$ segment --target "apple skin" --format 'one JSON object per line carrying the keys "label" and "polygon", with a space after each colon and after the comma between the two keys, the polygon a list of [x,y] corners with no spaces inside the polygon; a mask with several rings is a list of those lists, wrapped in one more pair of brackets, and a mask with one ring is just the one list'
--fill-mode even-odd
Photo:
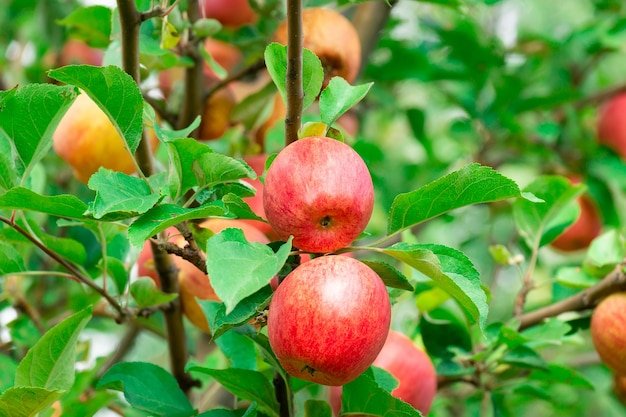
{"label": "apple skin", "polygon": [[[582,195],[576,200],[580,208],[580,212],[579,216],[574,223],[567,228],[554,240],[550,244],[550,246],[564,252],[571,252],[581,250],[587,248],[593,240],[600,235],[603,225],[599,209],[591,198],[586,195]],[[577,176],[570,176],[569,179],[574,184],[580,183],[581,179]]]}
{"label": "apple skin", "polygon": [[626,292],[620,292],[609,295],[600,302],[595,309],[592,315],[590,329],[593,343],[598,354],[603,362],[617,374],[626,374],[626,333],[625,329],[626,317]]}
{"label": "apple skin", "polygon": [[626,159],[626,117],[623,116],[626,112],[626,93],[622,93],[614,96],[604,103],[600,108],[597,121],[597,137],[599,143],[615,151],[622,159]]}
{"label": "apple skin", "polygon": [[348,246],[363,232],[371,217],[374,201],[373,183],[367,167],[362,159],[349,145],[330,138],[313,136],[297,140],[286,147],[275,158],[266,175],[263,198],[265,213],[270,224],[280,238],[286,240],[289,236],[294,235],[293,245],[303,251],[317,253],[327,253]]}
{"label": "apple skin", "polygon": [[67,40],[60,51],[59,60],[59,64],[63,66],[75,64],[84,64],[96,66],[101,66],[103,61],[103,51],[89,46],[81,40],[71,38]]}
{"label": "apple skin", "polygon": [[205,0],[201,2],[201,13],[204,18],[212,18],[217,20],[224,26],[232,28],[238,28],[244,25],[256,23],[257,15],[250,6],[248,0]]}
{"label": "apple skin", "polygon": [[[372,364],[387,371],[398,380],[398,386],[392,391],[392,395],[408,403],[418,410],[425,416],[429,412],[437,390],[437,378],[434,366],[429,356],[415,345],[411,339],[399,332],[391,330],[382,349]],[[331,387],[329,391],[329,401],[335,415],[340,415],[342,387]]]}
{"label": "apple skin", "polygon": [[[325,78],[323,84],[324,88],[333,76],[340,76],[350,83],[354,82],[358,75],[361,63],[361,46],[358,34],[352,23],[340,13],[333,9],[314,7],[303,9],[302,14],[303,47],[311,50],[320,58],[324,70]],[[287,30],[287,22],[285,19],[274,33],[273,41],[286,45],[288,37]]]}
{"label": "apple skin", "polygon": [[389,298],[385,285],[376,273],[360,261],[344,256],[329,255],[316,258],[299,266],[286,277],[278,287],[270,302],[267,325],[269,342],[277,358],[286,371],[295,377],[325,385],[343,385],[356,378],[370,366],[382,348],[389,330],[391,311]]}
{"label": "apple skin", "polygon": [[[62,118],[53,134],[53,150],[71,166],[77,179],[86,185],[90,177],[101,167],[129,174],[135,173],[136,169],[133,159],[125,147],[122,138],[106,115],[86,93],[80,93]],[[151,130],[149,135],[152,151],[156,151],[159,141]]]}
{"label": "apple skin", "polygon": [[227,86],[218,90],[206,99],[203,110],[198,136],[198,140],[215,140],[221,138],[230,126],[230,118],[236,104],[233,94]]}

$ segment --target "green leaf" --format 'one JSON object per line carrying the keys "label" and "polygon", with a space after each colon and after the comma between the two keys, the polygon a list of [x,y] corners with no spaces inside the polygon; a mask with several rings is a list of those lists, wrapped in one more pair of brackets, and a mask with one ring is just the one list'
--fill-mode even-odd
{"label": "green leaf", "polygon": [[207,145],[192,138],[180,138],[178,139],[173,139],[167,142],[170,165],[170,173],[169,183],[170,193],[174,198],[175,201],[193,187],[199,184],[192,167],[192,163],[205,153],[213,153],[213,150]]}
{"label": "green leaf", "polygon": [[453,360],[456,351],[462,350],[468,352],[472,350],[472,343],[467,324],[462,316],[453,314],[446,306],[441,306],[423,315],[419,322],[420,333],[426,350],[431,357],[440,358],[444,360]]}
{"label": "green leaf", "polygon": [[10,190],[0,196],[0,209],[23,210],[41,212],[55,216],[76,219],[84,219],[84,212],[88,209],[87,205],[75,196],[71,195],[44,196],[36,193],[26,188],[18,187]]}
{"label": "green leaf", "polygon": [[[0,192],[4,192],[12,188],[17,187],[19,182],[17,170],[12,160],[12,153],[10,148],[5,154],[0,148]],[[0,130],[0,136],[4,136],[6,134]]]}
{"label": "green leaf", "polygon": [[408,404],[392,396],[388,391],[381,387],[380,383],[375,378],[376,374],[370,369],[362,374],[351,382],[343,386],[341,414],[369,414],[388,417],[411,417],[409,416],[421,417],[421,413]]}
{"label": "green leaf", "polygon": [[226,213],[224,208],[216,205],[208,205],[190,209],[185,208],[172,204],[162,204],[154,207],[140,217],[131,224],[128,230],[128,235],[130,243],[134,246],[141,247],[145,240],[170,227],[187,220],[198,219],[214,216],[224,216]]}
{"label": "green leaf", "polygon": [[553,364],[548,364],[548,370],[536,370],[531,373],[529,377],[532,380],[537,380],[549,383],[559,383],[566,384],[572,387],[585,389],[594,390],[594,385],[583,376],[573,369],[561,365]]}
{"label": "green leaf", "polygon": [[527,199],[518,199],[513,205],[513,214],[516,225],[529,247],[539,247],[549,243],[553,240],[575,221],[579,214],[579,208],[575,200],[585,189],[585,185],[572,185],[568,179],[558,176],[540,176],[524,188],[524,192],[531,193],[542,201],[533,202]]}
{"label": "green leaf", "polygon": [[12,90],[0,91],[0,127],[12,140],[21,161],[26,168],[26,173],[30,172],[34,166],[46,155],[52,145],[52,135],[62,117],[76,97],[76,92],[74,88],[69,86],[58,86],[50,84],[29,84]]}
{"label": "green leaf", "polygon": [[254,213],[248,204],[240,197],[232,193],[228,193],[222,197],[222,201],[227,209],[229,213],[235,216],[240,219],[250,219],[257,220],[265,222],[265,220]]}
{"label": "green leaf", "polygon": [[624,259],[624,239],[617,230],[609,230],[596,238],[592,241],[585,255],[584,264],[585,269],[596,276],[605,276],[618,264]]}
{"label": "green leaf", "polygon": [[131,155],[135,153],[142,138],[144,101],[140,90],[133,78],[119,67],[115,66],[98,67],[83,65],[71,65],[49,71],[49,76],[54,79],[80,88],[105,112],[124,140]]}
{"label": "green leaf", "polygon": [[253,401],[248,408],[244,410],[240,409],[233,410],[229,410],[224,408],[216,408],[205,412],[198,415],[198,417],[256,417],[258,413],[257,412],[257,404]]}
{"label": "green leaf", "polygon": [[31,417],[50,406],[55,401],[62,397],[64,393],[62,391],[50,390],[44,388],[34,387],[16,387],[6,390],[0,397],[0,417]]}
{"label": "green leaf", "polygon": [[232,312],[239,302],[266,286],[272,277],[278,273],[287,260],[291,247],[291,238],[275,253],[269,246],[255,242],[247,242],[241,229],[228,228],[208,239],[206,251],[207,255],[207,271],[212,285],[217,295],[224,303],[226,307],[226,314]]}
{"label": "green leaf", "polygon": [[177,298],[178,294],[165,293],[159,289],[153,279],[148,277],[144,277],[134,280],[130,287],[130,294],[137,303],[140,308],[145,308],[168,303]]}
{"label": "green leaf", "polygon": [[0,393],[14,386],[15,375],[18,364],[15,360],[8,356],[4,354],[0,354]]}
{"label": "green leaf", "polygon": [[256,350],[254,342],[245,336],[233,330],[225,332],[221,337],[215,339],[215,342],[228,360],[230,368],[245,369],[254,371],[258,370]]}
{"label": "green leaf", "polygon": [[522,368],[546,370],[548,369],[545,363],[538,353],[528,346],[523,345],[519,345],[507,352],[501,360],[501,362]]}
{"label": "green leaf", "polygon": [[88,183],[88,187],[96,192],[95,197],[89,208],[94,218],[99,219],[103,218],[107,214],[114,213],[121,214],[130,218],[144,213],[151,209],[162,198],[159,194],[152,191],[147,183],[140,178],[123,173],[110,170],[101,167],[96,173],[91,176]]}
{"label": "green leaf", "polygon": [[[119,294],[123,294],[126,288],[129,279],[128,272],[125,265],[121,260],[111,256],[107,256],[106,261],[106,267],[107,277],[112,277],[114,281]],[[97,265],[100,272],[103,273],[104,271],[104,263],[101,258]]]}
{"label": "green leaf", "polygon": [[558,283],[566,287],[576,289],[581,289],[588,288],[598,283],[598,279],[588,273],[583,269],[579,267],[560,267],[556,272],[555,276]]}
{"label": "green leaf", "polygon": [[491,202],[520,196],[520,192],[515,182],[495,171],[492,168],[473,163],[434,181],[414,191],[397,195],[392,204],[389,214],[388,234],[391,234],[460,207],[473,204]]}
{"label": "green leaf", "polygon": [[483,331],[488,312],[487,296],[482,288],[479,275],[470,260],[461,252],[451,248],[440,245],[412,244],[401,242],[384,249],[383,252],[407,264],[430,278],[453,297],[465,310],[473,322],[477,322]]}
{"label": "green leaf", "polygon": [[0,241],[0,276],[7,275],[12,273],[21,272],[25,271],[26,269],[22,256],[18,250],[10,244],[4,241]]}
{"label": "green leaf", "polygon": [[304,407],[304,417],[332,417],[332,411],[330,406],[328,402],[320,400],[309,399],[305,402]]}
{"label": "green leaf", "polygon": [[121,362],[112,366],[100,380],[97,385],[98,389],[104,387],[123,392],[125,398],[131,406],[156,416],[171,417],[184,417],[196,415],[195,410],[173,376],[164,369],[154,364],[145,362]]}
{"label": "green leaf", "polygon": [[204,153],[192,162],[192,167],[199,185],[206,187],[212,186],[221,183],[235,181],[244,178],[256,179],[256,174],[252,168],[241,159],[237,159],[218,153]]}
{"label": "green leaf", "polygon": [[368,266],[379,275],[386,286],[409,291],[413,291],[414,288],[405,276],[397,269],[388,263],[376,261],[361,260],[361,262]]}
{"label": "green leaf", "polygon": [[[303,52],[303,62],[302,83],[304,95],[303,104],[303,110],[307,109],[316,99],[320,92],[324,78],[324,74],[321,62],[317,56],[310,50],[304,47]],[[269,73],[283,99],[283,102],[287,103],[286,86],[287,62],[287,47],[276,42],[272,42],[266,47],[264,55],[266,65]]]}
{"label": "green leaf", "polygon": [[190,372],[197,372],[209,375],[222,385],[226,390],[243,399],[256,402],[260,411],[272,417],[279,417],[279,405],[275,397],[274,387],[264,374],[256,371],[241,369],[212,369],[196,366],[192,366],[186,370]]}
{"label": "green leaf", "polygon": [[362,84],[357,86],[352,86],[344,79],[340,77],[333,77],[326,88],[322,92],[319,100],[320,110],[320,114],[322,122],[329,126],[333,124],[340,116],[363,99],[366,96],[373,84],[373,83]]}
{"label": "green leaf", "polygon": [[89,45],[96,48],[104,48],[109,45],[111,32],[112,18],[112,10],[104,6],[79,7],[63,19],[57,21],[58,24],[68,27],[73,37],[78,38],[84,41]]}
{"label": "green leaf", "polygon": [[258,315],[269,305],[273,292],[270,286],[267,285],[258,291],[239,302],[235,308],[230,313],[226,314],[226,307],[224,303],[197,299],[198,302],[207,318],[212,335],[214,339],[219,337],[227,331],[231,329],[245,324]]}
{"label": "green leaf", "polygon": [[564,337],[572,331],[572,326],[566,322],[563,321],[556,318],[550,318],[550,319],[538,325],[525,330],[521,334],[527,341],[525,344],[531,347],[536,348],[549,345],[554,345],[558,346],[562,345],[564,341]]}
{"label": "green leaf", "polygon": [[35,229],[38,237],[46,247],[53,250],[65,258],[68,259],[77,264],[82,264],[86,262],[87,258],[87,253],[85,248],[81,243],[76,240],[68,238],[62,238],[44,233],[40,230]]}
{"label": "green leaf", "polygon": [[75,376],[76,343],[79,335],[91,317],[91,306],[67,318],[45,333],[41,338],[28,352],[18,366],[15,379],[15,386],[44,388],[50,390],[67,390],[72,387]]}

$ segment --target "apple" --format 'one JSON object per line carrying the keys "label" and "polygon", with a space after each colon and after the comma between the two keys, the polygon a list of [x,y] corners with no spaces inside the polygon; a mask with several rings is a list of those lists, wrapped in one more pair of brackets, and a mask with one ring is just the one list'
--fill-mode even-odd
{"label": "apple", "polygon": [[295,268],[279,285],[270,302],[267,324],[269,342],[278,360],[287,372],[298,378],[326,385],[343,385],[356,378],[370,366],[382,348],[389,330],[391,312],[390,301],[385,285],[377,274],[362,262],[346,256],[329,255],[316,258]]}
{"label": "apple", "polygon": [[217,20],[224,26],[232,28],[238,28],[247,24],[252,24],[256,22],[257,16],[247,0],[203,0],[201,3],[201,13],[204,18],[212,18]]}
{"label": "apple", "polygon": [[[206,333],[210,333],[210,329],[204,313],[196,299],[220,301],[213,288],[207,275],[190,262],[176,255],[170,255],[179,271],[178,275],[181,305],[183,313],[192,324]],[[266,244],[270,240],[259,230],[251,225],[235,219],[211,218],[200,223],[200,227],[209,229],[214,233],[218,233],[227,228],[240,228],[248,241]],[[138,276],[147,276],[152,278],[159,288],[160,283],[153,261],[150,244],[147,240],[138,257]],[[174,228],[167,228],[170,237],[168,240],[183,248],[186,244],[184,237]]]}
{"label": "apple", "polygon": [[98,49],[89,46],[81,40],[70,38],[65,43],[60,51],[59,60],[59,64],[63,66],[75,64],[84,64],[96,66],[102,65],[104,53]]}
{"label": "apple", "polygon": [[[425,415],[429,412],[437,390],[437,378],[434,366],[429,356],[415,345],[411,339],[399,332],[391,330],[382,349],[372,364],[385,370],[397,379],[398,385],[390,394],[408,403]],[[331,387],[329,393],[330,404],[336,416],[340,414],[342,387]]]}
{"label": "apple", "polygon": [[603,299],[597,306],[592,315],[590,329],[593,343],[598,354],[603,362],[616,373],[624,375],[626,371],[626,292],[618,292],[610,295]]}
{"label": "apple", "polygon": [[369,221],[373,210],[374,196],[373,183],[367,167],[362,159],[349,145],[336,140],[324,137],[313,136],[300,139],[292,143],[279,152],[266,174],[263,197],[264,208],[268,221],[280,239],[284,240],[294,235],[293,245],[303,251],[317,253],[331,252],[349,245],[363,232]]}
{"label": "apple", "polygon": [[[361,46],[358,34],[352,23],[340,13],[333,9],[314,7],[303,9],[302,14],[303,47],[312,50],[321,60],[325,76],[323,86],[325,87],[333,76],[340,76],[350,83],[354,82],[358,75],[361,63]],[[285,19],[274,33],[273,41],[286,45],[288,39],[287,22]]]}
{"label": "apple", "polygon": [[597,136],[599,143],[606,146],[616,152],[622,159],[626,159],[626,117],[623,116],[626,114],[626,93],[621,93],[612,97],[603,104],[599,111],[597,122]]}
{"label": "apple", "polygon": [[[228,72],[230,72],[239,65],[243,58],[240,50],[236,46],[220,40],[212,38],[206,38],[204,42],[204,48],[213,58],[216,62]],[[206,76],[217,79],[217,76],[209,66],[205,63],[204,68],[204,72]]]}
{"label": "apple", "polygon": [[230,126],[230,117],[235,107],[235,102],[234,97],[228,86],[217,90],[205,100],[204,108],[202,112],[201,121],[199,128],[198,137],[199,140],[213,140],[221,138]]}
{"label": "apple", "polygon": [[[81,92],[62,118],[53,134],[53,148],[56,153],[71,166],[77,179],[86,184],[93,173],[102,167],[132,175],[136,170],[133,158],[125,146],[124,141],[107,116],[87,94]],[[150,140],[153,153],[160,143],[151,130]]]}
{"label": "apple", "polygon": [[[566,252],[576,251],[587,248],[593,240],[600,235],[603,226],[599,210],[591,198],[586,195],[582,195],[576,200],[580,208],[580,212],[579,216],[574,223],[567,228],[554,240],[549,244],[554,248]],[[570,180],[573,184],[581,183],[580,178],[571,175]]]}

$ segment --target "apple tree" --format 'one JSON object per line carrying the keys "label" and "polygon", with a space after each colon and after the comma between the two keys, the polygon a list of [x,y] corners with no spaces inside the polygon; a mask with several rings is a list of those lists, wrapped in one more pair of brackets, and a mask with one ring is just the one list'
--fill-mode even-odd
{"label": "apple tree", "polygon": [[625,414],[626,394],[626,280],[624,234],[626,203],[626,81],[622,67],[626,53],[626,7],[618,0],[575,0],[560,3],[537,0],[45,0],[7,0],[0,17],[0,416],[333,416],[353,414],[379,416],[619,416]]}

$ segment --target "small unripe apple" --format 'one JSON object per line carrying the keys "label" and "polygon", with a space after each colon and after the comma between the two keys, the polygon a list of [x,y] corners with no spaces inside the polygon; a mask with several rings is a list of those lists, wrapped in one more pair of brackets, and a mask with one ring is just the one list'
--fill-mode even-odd
{"label": "small unripe apple", "polygon": [[389,330],[391,311],[389,298],[385,285],[377,274],[366,265],[352,258],[344,256],[329,255],[316,258],[299,266],[288,275],[277,288],[270,302],[267,325],[269,341],[273,351],[286,371],[296,377],[324,385],[343,385],[356,378],[370,366],[382,348]]}
{"label": "small unripe apple", "polygon": [[325,137],[307,137],[293,142],[282,150],[273,161],[266,175],[263,198],[265,213],[270,224],[280,238],[284,240],[294,235],[293,245],[303,251],[318,253],[331,252],[349,245],[363,232],[371,217],[374,201],[373,183],[367,167],[361,157],[347,144]]}
{"label": "small unripe apple", "polygon": [[200,10],[203,17],[216,19],[224,26],[233,28],[237,28],[246,24],[252,24],[256,22],[257,16],[247,0],[202,0]]}
{"label": "small unripe apple", "polygon": [[[303,9],[302,15],[303,47],[311,50],[320,58],[324,71],[325,76],[323,86],[325,87],[333,76],[340,76],[350,83],[354,82],[359,72],[361,61],[361,46],[358,34],[353,24],[345,17],[337,11],[327,8],[314,7]],[[273,41],[286,45],[288,38],[286,19],[277,29],[273,37]]]}
{"label": "small unripe apple", "polygon": [[[62,118],[53,134],[53,150],[71,166],[77,179],[86,184],[91,176],[101,167],[129,174],[133,174],[136,170],[133,158],[124,145],[124,141],[106,115],[86,93],[80,93]],[[159,141],[151,130],[150,141],[152,152],[156,151]]]}
{"label": "small unripe apple", "polygon": [[614,96],[602,105],[599,111],[597,122],[597,137],[599,142],[616,152],[622,159],[626,159],[626,116],[626,93],[622,93]]}
{"label": "small unripe apple", "polygon": [[[411,339],[399,332],[391,330],[382,349],[373,363],[373,365],[385,370],[397,379],[398,385],[390,394],[408,403],[418,410],[425,416],[429,412],[437,390],[437,378],[435,369],[429,356],[415,345]],[[331,387],[329,394],[330,405],[337,416],[341,408],[341,387]]]}
{"label": "small unripe apple", "polygon": [[592,315],[590,327],[592,339],[593,343],[598,354],[603,362],[616,373],[626,375],[626,292],[614,293],[603,299],[597,306]]}

